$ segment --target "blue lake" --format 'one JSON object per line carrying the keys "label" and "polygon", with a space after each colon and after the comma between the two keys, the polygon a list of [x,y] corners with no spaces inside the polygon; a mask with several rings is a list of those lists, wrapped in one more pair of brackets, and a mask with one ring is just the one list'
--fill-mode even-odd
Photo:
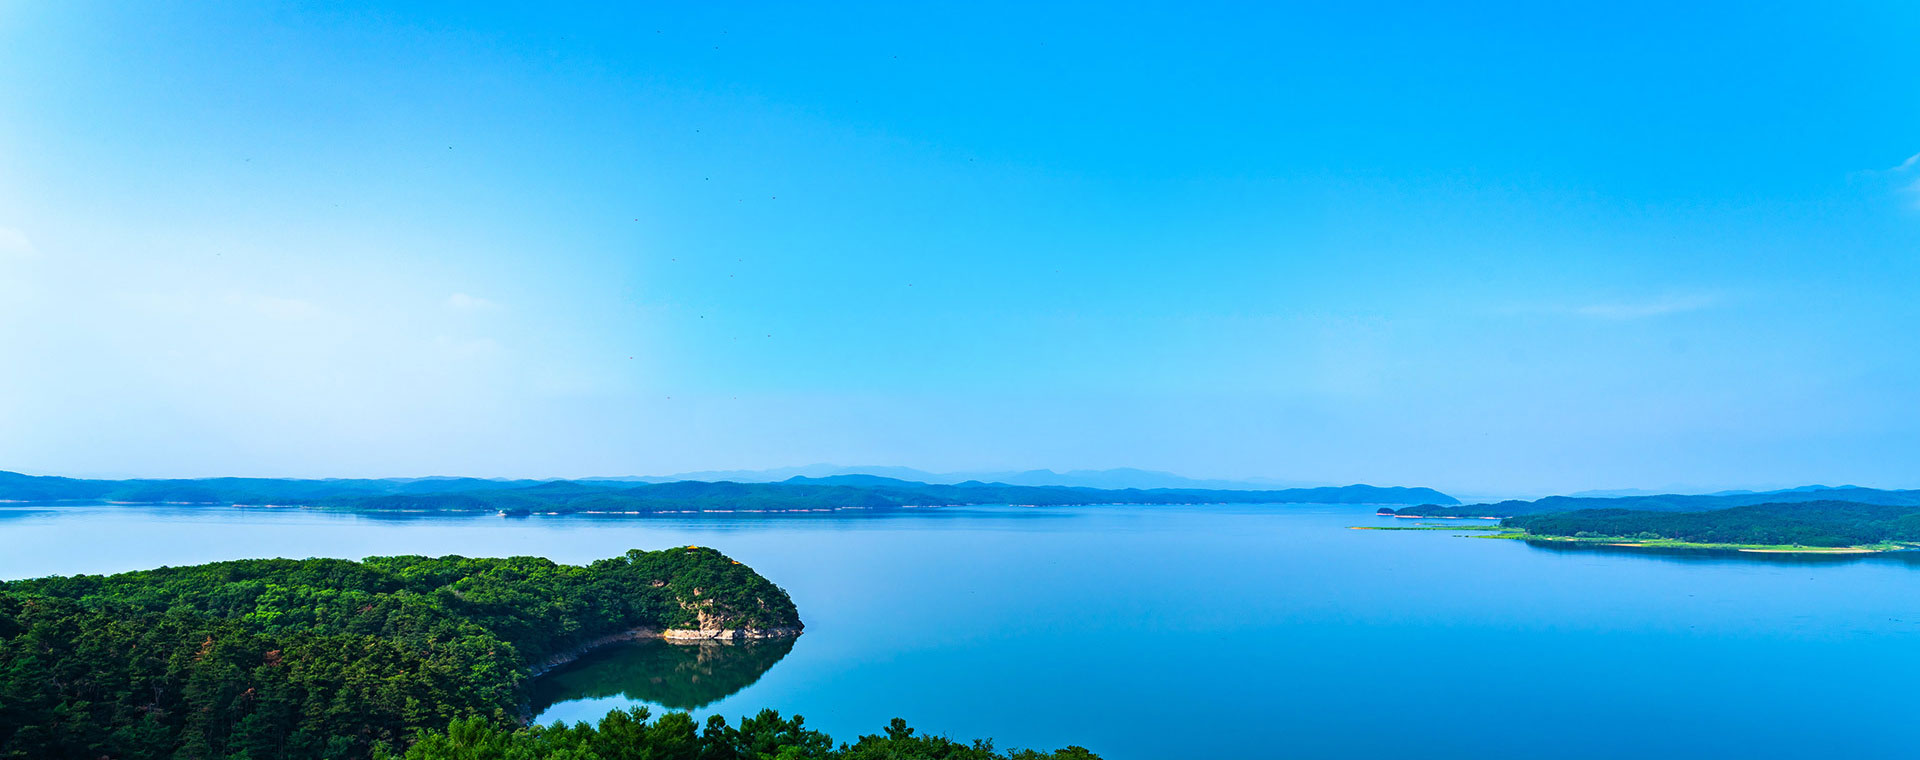
{"label": "blue lake", "polygon": [[119,507],[0,508],[0,578],[119,571],[244,557],[408,554],[537,555],[575,564],[637,548],[716,546],[789,590],[808,628],[789,648],[703,649],[657,644],[604,653],[557,677],[541,719],[587,720],[638,700],[736,717],[773,706],[847,741],[902,716],[921,730],[1026,747],[1086,746],[1112,760],[1183,757],[1442,758],[1790,757],[1911,754],[1920,681],[1920,559],[1906,554],[1830,560],[1556,550],[1440,532],[1347,530],[1348,526],[1403,524],[1356,506],[1221,506],[1192,507],[973,508],[797,516],[553,517],[374,517],[291,510]]}

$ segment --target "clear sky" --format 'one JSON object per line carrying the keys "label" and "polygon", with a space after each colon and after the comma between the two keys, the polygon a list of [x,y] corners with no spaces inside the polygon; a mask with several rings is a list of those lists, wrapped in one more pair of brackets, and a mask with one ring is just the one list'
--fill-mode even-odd
{"label": "clear sky", "polygon": [[834,462],[953,469],[1149,467],[1188,474],[1431,486],[1475,493],[1842,483],[1920,488],[1920,7],[1912,3],[1280,4],[662,4],[662,9],[507,9],[474,2],[373,7],[119,2],[0,2],[0,469],[76,475],[585,476]]}

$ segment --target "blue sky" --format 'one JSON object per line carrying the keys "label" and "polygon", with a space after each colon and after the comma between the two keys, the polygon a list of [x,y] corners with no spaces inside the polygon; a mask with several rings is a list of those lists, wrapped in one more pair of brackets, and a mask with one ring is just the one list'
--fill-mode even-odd
{"label": "blue sky", "polygon": [[607,475],[837,462],[950,469],[1151,467],[1189,474],[1418,485],[1485,493],[1838,482],[1920,488],[1920,306],[1912,295],[1920,278],[1920,9],[1908,3],[1616,3],[1569,9],[1526,4],[840,5],[518,10],[475,3],[323,8],[262,4],[0,3],[0,470],[109,475]]}

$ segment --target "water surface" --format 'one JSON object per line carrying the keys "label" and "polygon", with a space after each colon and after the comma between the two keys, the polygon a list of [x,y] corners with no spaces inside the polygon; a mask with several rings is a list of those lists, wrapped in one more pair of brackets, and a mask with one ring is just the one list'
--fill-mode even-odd
{"label": "water surface", "polygon": [[607,710],[639,704],[689,711],[705,707],[750,686],[793,649],[794,639],[731,641],[696,641],[644,640],[620,642],[591,651],[578,660],[535,680],[532,707],[535,715],[544,715],[560,704],[568,714],[603,715]]}
{"label": "water surface", "polygon": [[289,510],[118,507],[0,508],[0,578],[124,570],[243,557],[404,554],[539,555],[574,564],[638,549],[693,544],[715,546],[779,582],[795,597],[808,631],[777,656],[662,649],[612,652],[546,687],[543,720],[594,719],[611,707],[644,702],[736,717],[774,706],[846,741],[900,716],[926,731],[995,739],[1001,747],[1082,744],[1114,760],[1185,757],[1446,758],[1789,757],[1910,754],[1920,672],[1920,569],[1907,557],[1791,558],[1568,551],[1435,532],[1346,530],[1347,525],[1397,524],[1360,506],[1223,506],[1194,507],[975,508],[777,517],[372,517]]}

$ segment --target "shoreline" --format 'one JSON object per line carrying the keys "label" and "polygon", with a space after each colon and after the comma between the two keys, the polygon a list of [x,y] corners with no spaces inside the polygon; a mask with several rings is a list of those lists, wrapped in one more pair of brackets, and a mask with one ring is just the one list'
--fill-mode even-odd
{"label": "shoreline", "polygon": [[[525,674],[529,682],[576,662],[594,651],[622,642],[649,640],[660,640],[679,645],[699,646],[709,642],[721,642],[734,643],[739,641],[799,637],[804,631],[803,626],[781,626],[770,628],[697,629],[657,629],[646,627],[638,627],[596,638],[565,652],[553,655],[528,667]],[[518,720],[521,725],[528,725],[533,719],[532,704],[524,699],[518,706]]]}
{"label": "shoreline", "polygon": [[1920,550],[1920,544],[1892,542],[1881,544],[1828,547],[1785,545],[1706,543],[1662,539],[1646,540],[1623,536],[1595,536],[1581,537],[1532,534],[1520,529],[1500,526],[1465,525],[1460,526],[1442,525],[1375,526],[1348,526],[1353,530],[1396,531],[1459,531],[1476,533],[1480,535],[1459,534],[1455,537],[1518,540],[1531,543],[1636,549],[1792,555],[1871,555]]}
{"label": "shoreline", "polygon": [[528,678],[537,678],[574,662],[595,650],[622,642],[655,639],[678,643],[697,643],[709,641],[735,642],[749,640],[797,637],[804,632],[801,626],[782,626],[770,628],[698,629],[657,629],[646,627],[638,627],[596,638],[565,652],[553,655],[526,668]]}
{"label": "shoreline", "polygon": [[1626,537],[1597,537],[1546,536],[1519,532],[1510,534],[1480,537],[1520,540],[1532,543],[1579,544],[1636,549],[1669,549],[1711,551],[1728,551],[1763,554],[1864,555],[1890,553],[1916,550],[1915,546],[1904,544],[1888,544],[1823,547],[1788,545],[1705,543],[1670,540],[1637,540]]}

